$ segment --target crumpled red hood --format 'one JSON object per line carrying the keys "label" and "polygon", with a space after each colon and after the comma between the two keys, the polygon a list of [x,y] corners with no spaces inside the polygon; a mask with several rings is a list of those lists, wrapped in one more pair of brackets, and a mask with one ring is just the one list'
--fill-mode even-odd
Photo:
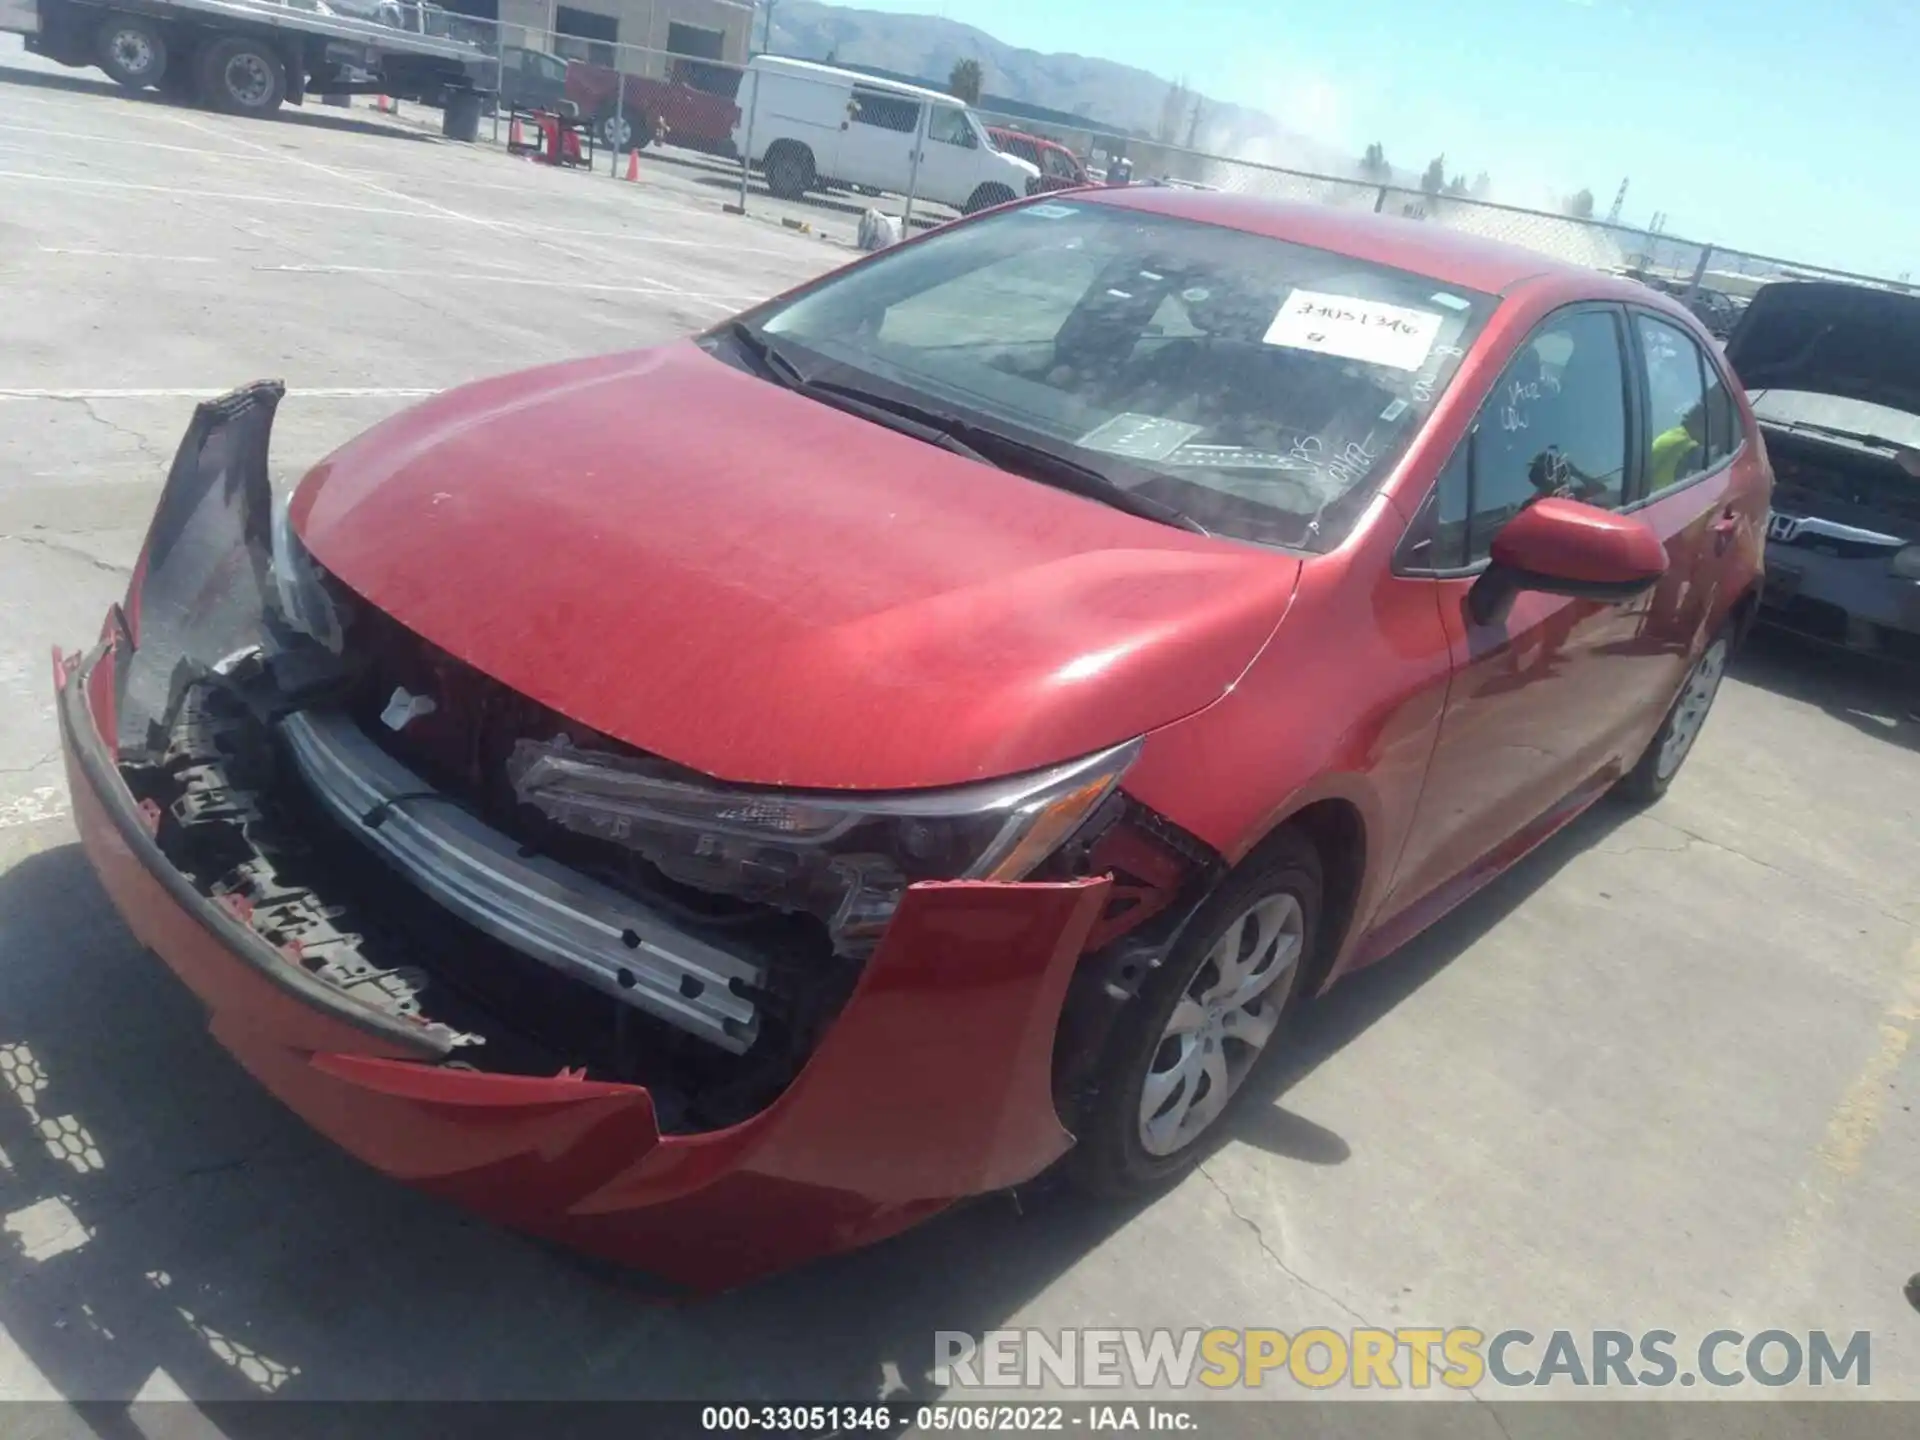
{"label": "crumpled red hood", "polygon": [[448,652],[575,721],[717,778],[801,787],[884,789],[945,785],[1039,767],[1115,744],[1202,708],[1231,687],[1284,615],[1300,568],[1288,555],[1185,533],[965,460],[739,372],[688,343],[552,366],[451,391],[383,423],[323,461],[302,483],[292,517],[311,553],[350,589]]}

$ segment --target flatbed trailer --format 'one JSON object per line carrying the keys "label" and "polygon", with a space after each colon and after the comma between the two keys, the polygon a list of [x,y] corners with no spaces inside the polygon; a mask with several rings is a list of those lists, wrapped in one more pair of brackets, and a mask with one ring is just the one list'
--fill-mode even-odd
{"label": "flatbed trailer", "polygon": [[[444,107],[446,133],[470,139],[489,95],[498,89],[498,57],[465,40],[329,11],[323,0],[79,0],[0,0],[0,30],[23,33],[27,50],[69,66],[97,66],[130,91],[155,88],[172,97],[230,113],[262,116],[312,95],[377,94]],[[399,12],[420,24],[435,8],[415,5]]]}

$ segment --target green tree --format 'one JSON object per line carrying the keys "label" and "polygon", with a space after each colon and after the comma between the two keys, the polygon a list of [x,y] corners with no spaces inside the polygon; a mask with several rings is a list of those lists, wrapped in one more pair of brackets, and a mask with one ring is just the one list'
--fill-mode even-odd
{"label": "green tree", "polygon": [[1367,146],[1360,163],[1361,173],[1366,177],[1377,180],[1384,180],[1391,174],[1382,143],[1374,142]]}
{"label": "green tree", "polygon": [[1488,171],[1482,170],[1476,176],[1472,183],[1469,193],[1473,198],[1484,200],[1490,196],[1492,188],[1492,181]]}
{"label": "green tree", "polygon": [[964,58],[955,62],[950,73],[948,84],[949,92],[969,105],[974,105],[979,102],[983,81],[982,71],[977,59]]}
{"label": "green tree", "polygon": [[1592,219],[1595,208],[1595,199],[1590,189],[1584,188],[1566,198],[1564,207],[1567,214],[1577,219]]}
{"label": "green tree", "polygon": [[1429,195],[1438,195],[1444,190],[1446,181],[1445,166],[1445,155],[1441,154],[1430,161],[1422,176],[1421,189]]}

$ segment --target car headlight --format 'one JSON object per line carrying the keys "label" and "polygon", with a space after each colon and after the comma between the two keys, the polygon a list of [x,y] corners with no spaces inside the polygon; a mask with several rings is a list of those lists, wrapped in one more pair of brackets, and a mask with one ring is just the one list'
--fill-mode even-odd
{"label": "car headlight", "polygon": [[690,887],[818,916],[841,953],[864,955],[878,939],[908,885],[921,880],[1020,880],[1065,842],[1110,794],[1140,750],[1139,740],[1037,772],[952,789],[885,793],[788,792],[730,787],[688,776],[657,761],[578,749],[567,741],[519,740],[508,762],[508,775],[517,798],[567,830],[614,842],[638,853],[666,876]]}
{"label": "car headlight", "polygon": [[297,630],[338,654],[344,645],[344,618],[317,565],[294,531],[290,517],[291,494],[281,494],[274,497],[271,516],[271,574],[280,615]]}
{"label": "car headlight", "polygon": [[1890,569],[1895,576],[1911,580],[1920,580],[1920,545],[1910,545],[1895,553],[1890,563]]}

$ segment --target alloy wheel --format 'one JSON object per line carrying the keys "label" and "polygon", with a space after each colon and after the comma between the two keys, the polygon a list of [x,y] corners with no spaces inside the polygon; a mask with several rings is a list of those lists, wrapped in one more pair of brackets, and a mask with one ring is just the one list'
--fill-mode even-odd
{"label": "alloy wheel", "polygon": [[1276,1028],[1288,986],[1284,983],[1301,961],[1306,919],[1298,898],[1286,892],[1262,898],[1229,924],[1208,952],[1172,1012],[1151,1059],[1143,1087],[1139,1115],[1139,1143],[1150,1156],[1169,1157],[1191,1144],[1221,1113],[1266,1046]]}
{"label": "alloy wheel", "polygon": [[1700,732],[1725,672],[1728,650],[1727,640],[1720,638],[1715,640],[1700,657],[1690,671],[1667,728],[1656,765],[1656,774],[1662,781],[1670,778],[1685,760]]}

